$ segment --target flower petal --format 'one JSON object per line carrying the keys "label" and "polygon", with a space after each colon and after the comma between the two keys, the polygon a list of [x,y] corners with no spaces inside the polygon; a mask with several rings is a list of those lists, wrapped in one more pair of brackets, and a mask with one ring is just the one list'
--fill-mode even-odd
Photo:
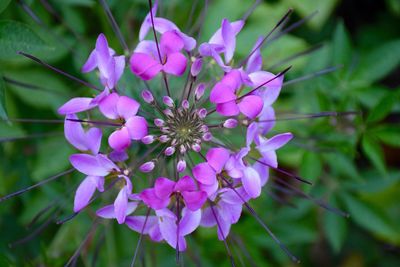
{"label": "flower petal", "polygon": [[158,198],[163,199],[169,198],[173,191],[176,183],[164,177],[160,177],[156,179],[154,187],[155,193]]}
{"label": "flower petal", "polygon": [[74,201],[74,209],[73,207],[74,212],[77,212],[81,210],[88,205],[88,204],[96,189],[96,184],[94,180],[97,177],[87,176],[80,184],[76,191]]}
{"label": "flower petal", "polygon": [[111,161],[102,155],[98,155],[94,156],[86,154],[72,154],[69,159],[72,165],[79,171],[87,175],[96,176],[105,176],[109,174],[113,169],[118,169],[118,167]]}
{"label": "flower petal", "polygon": [[196,185],[194,181],[190,176],[186,175],[179,179],[174,188],[174,191],[178,192],[189,191],[194,191],[197,189]]}
{"label": "flower petal", "polygon": [[201,164],[197,164],[192,170],[193,174],[195,179],[201,183],[207,185],[211,185],[215,183],[216,179],[216,173],[211,166],[207,163],[199,163]]}
{"label": "flower petal", "polygon": [[215,84],[210,93],[210,102],[215,103],[223,103],[236,100],[236,96],[232,87],[221,82],[219,82]]}
{"label": "flower petal", "polygon": [[244,114],[246,116],[251,119],[255,118],[261,111],[263,107],[263,103],[262,99],[258,96],[252,95],[250,95],[243,98],[238,105],[240,112]]}
{"label": "flower petal", "polygon": [[101,102],[100,100],[99,106],[100,112],[106,117],[110,119],[115,119],[119,118],[119,116],[117,108],[117,104],[120,98],[118,94],[114,93],[113,93],[105,97]]}
{"label": "flower petal", "polygon": [[183,215],[179,223],[179,233],[182,237],[183,236],[190,234],[194,231],[196,230],[199,225],[201,220],[202,214],[201,210],[194,211],[186,210],[188,209],[183,209]]}
{"label": "flower petal", "polygon": [[120,191],[117,197],[114,202],[114,209],[116,218],[119,224],[121,224],[125,222],[126,215],[127,211],[128,203],[128,195],[127,188],[125,185]]}
{"label": "flower petal", "polygon": [[216,107],[216,111],[220,114],[226,116],[235,116],[239,114],[240,112],[238,105],[237,105],[235,100],[229,102],[217,104]]}
{"label": "flower petal", "polygon": [[135,140],[139,140],[148,134],[148,127],[147,122],[143,117],[139,116],[134,116],[130,118],[129,119],[125,124],[129,132],[131,139]]}
{"label": "flower petal", "polygon": [[149,80],[155,77],[162,69],[162,65],[151,56],[149,54],[134,52],[130,60],[130,64],[131,70],[134,74],[138,76],[144,80]]}
{"label": "flower petal", "polygon": [[67,102],[58,109],[58,113],[62,115],[71,114],[80,112],[88,110],[93,108],[97,105],[92,104],[92,98],[84,97],[76,97],[78,98],[73,98]]}
{"label": "flower petal", "polygon": [[97,62],[96,57],[97,57],[96,52],[94,49],[90,54],[87,60],[84,64],[81,70],[84,73],[86,73],[94,70],[97,66]]}
{"label": "flower petal", "polygon": [[230,156],[230,152],[226,149],[224,148],[212,148],[210,149],[209,149],[206,155],[206,158],[209,165],[214,169],[216,173],[220,173],[222,170],[225,164],[228,160]]}
{"label": "flower petal", "polygon": [[162,199],[158,198],[156,194],[155,195],[155,190],[152,188],[148,189],[146,189],[142,191],[139,195],[141,199],[142,199],[144,203],[153,209],[156,210],[162,209],[168,206],[170,199],[168,198]]}
{"label": "flower petal", "polygon": [[196,191],[188,192],[190,191],[185,191],[181,193],[184,199],[185,204],[188,209],[192,211],[195,211],[200,209],[203,205],[207,198],[207,193],[202,191]]}
{"label": "flower petal", "polygon": [[117,151],[122,151],[126,149],[130,146],[131,142],[131,140],[128,129],[125,127],[123,127],[120,129],[115,130],[109,137],[108,140],[110,147]]}
{"label": "flower petal", "polygon": [[118,101],[117,103],[117,107],[118,115],[126,120],[127,120],[131,117],[135,116],[139,110],[140,104],[135,100],[126,96],[120,96]]}
{"label": "flower petal", "polygon": [[261,183],[259,175],[256,170],[250,167],[246,167],[243,171],[242,183],[244,188],[250,197],[255,198],[261,195]]}
{"label": "flower petal", "polygon": [[160,49],[164,55],[167,55],[178,52],[184,47],[184,44],[182,38],[177,34],[175,30],[171,30],[173,31],[168,31],[162,34],[160,42]]}
{"label": "flower petal", "polygon": [[163,70],[167,73],[178,76],[181,76],[185,71],[187,65],[187,61],[186,57],[182,54],[177,52],[177,53],[168,54],[166,63],[163,66]]}

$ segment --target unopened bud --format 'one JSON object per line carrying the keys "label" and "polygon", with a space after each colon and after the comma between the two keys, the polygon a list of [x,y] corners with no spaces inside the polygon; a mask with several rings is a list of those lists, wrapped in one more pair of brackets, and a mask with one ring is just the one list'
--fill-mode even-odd
{"label": "unopened bud", "polygon": [[238,121],[235,119],[227,119],[223,124],[224,127],[227,128],[234,128],[238,125]]}
{"label": "unopened bud", "polygon": [[209,132],[205,132],[207,133],[203,134],[202,139],[205,141],[210,141],[212,138],[212,134]]}
{"label": "unopened bud", "polygon": [[150,172],[154,169],[155,165],[156,164],[152,161],[148,161],[150,162],[147,162],[141,165],[139,168],[140,171],[145,173]]}
{"label": "unopened bud", "polygon": [[191,146],[192,150],[196,152],[200,152],[201,148],[201,146],[197,143],[195,144],[194,144]]}
{"label": "unopened bud", "polygon": [[186,147],[184,145],[180,145],[180,153],[183,154],[187,151]]}
{"label": "unopened bud", "polygon": [[186,161],[182,159],[183,160],[179,160],[177,164],[177,170],[179,173],[184,171],[186,168]]}
{"label": "unopened bud", "polygon": [[164,153],[166,156],[172,156],[170,155],[174,154],[175,150],[175,147],[170,147],[172,146],[168,147],[167,147]]}
{"label": "unopened bud", "polygon": [[153,135],[148,135],[144,137],[140,140],[145,144],[149,144],[153,143],[155,139]]}
{"label": "unopened bud", "polygon": [[170,109],[166,109],[163,111],[165,115],[172,117],[174,117],[173,113]]}
{"label": "unopened bud", "polygon": [[185,99],[185,100],[182,101],[182,107],[187,110],[188,108],[189,110],[189,105],[190,107],[189,102],[189,101]]}
{"label": "unopened bud", "polygon": [[202,58],[196,58],[193,63],[191,67],[191,75],[195,77],[199,74],[202,68],[202,64],[203,62]]}
{"label": "unopened bud", "polygon": [[141,95],[143,99],[146,103],[152,103],[154,102],[154,98],[152,94],[149,90],[143,90],[141,94]]}
{"label": "unopened bud", "polygon": [[155,119],[154,120],[154,124],[158,127],[162,127],[164,124],[165,123],[164,120],[157,118]]}
{"label": "unopened bud", "polygon": [[203,108],[201,108],[201,109],[197,111],[198,116],[202,119],[204,119],[207,115],[208,111],[207,113],[207,109]]}
{"label": "unopened bud", "polygon": [[204,83],[201,83],[196,87],[195,92],[195,100],[197,101],[204,95],[205,89],[206,87]]}
{"label": "unopened bud", "polygon": [[162,100],[164,104],[168,106],[168,107],[172,107],[174,106],[174,102],[172,98],[168,96],[163,96]]}
{"label": "unopened bud", "polygon": [[162,135],[159,137],[159,141],[162,143],[165,143],[169,141],[171,139],[166,135]]}

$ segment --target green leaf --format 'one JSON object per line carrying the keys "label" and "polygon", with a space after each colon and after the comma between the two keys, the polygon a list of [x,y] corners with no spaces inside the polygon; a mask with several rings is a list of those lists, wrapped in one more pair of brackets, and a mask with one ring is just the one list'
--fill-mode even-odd
{"label": "green leaf", "polygon": [[375,167],[382,173],[386,173],[386,169],[384,161],[384,155],[382,150],[378,142],[372,137],[368,135],[364,135],[362,139],[362,148],[365,154]]}
{"label": "green leaf", "polygon": [[333,63],[336,65],[343,64],[347,64],[351,60],[351,56],[352,50],[351,41],[349,37],[349,35],[346,29],[343,21],[341,20],[337,25],[334,33],[333,42],[333,48],[332,46],[333,52]]}
{"label": "green leaf", "polygon": [[400,147],[400,126],[388,125],[385,125],[378,127],[371,130],[369,131],[371,132],[382,142],[390,146]]}
{"label": "green leaf", "polygon": [[0,13],[4,11],[7,7],[11,1],[12,0],[3,0],[1,1],[0,2]]}
{"label": "green leaf", "polygon": [[7,118],[7,114],[5,108],[5,90],[4,81],[2,76],[0,72],[0,118],[5,119]]}
{"label": "green leaf", "polygon": [[301,163],[300,171],[300,175],[306,179],[312,181],[312,182],[316,180],[321,175],[322,169],[322,164],[320,156],[319,157],[316,153],[310,152],[305,152],[303,155]]}
{"label": "green leaf", "polygon": [[391,111],[394,105],[398,100],[398,95],[400,95],[396,92],[394,93],[389,93],[381,99],[373,109],[372,109],[367,118],[367,123],[375,122],[379,121],[385,118]]}
{"label": "green leaf", "polygon": [[28,25],[19,22],[13,21],[0,21],[0,59],[12,59],[17,57],[21,57],[16,53],[19,51],[30,53],[37,53],[50,52],[52,49],[34,32],[31,29]]}
{"label": "green leaf", "polygon": [[372,232],[380,235],[389,236],[396,235],[396,231],[389,225],[383,215],[376,211],[365,203],[358,199],[347,194],[342,194],[340,195],[347,207],[350,214],[350,218],[362,227]]}
{"label": "green leaf", "polygon": [[355,80],[359,80],[365,83],[370,84],[383,78],[396,68],[400,62],[400,40],[394,40],[396,41],[387,42],[371,51],[367,51],[360,62],[358,72],[355,73],[354,78]]}
{"label": "green leaf", "polygon": [[[340,250],[346,237],[348,227],[346,221],[347,219],[337,215],[331,212],[326,212],[325,216],[324,217],[324,228],[325,234],[329,243],[334,251],[334,252],[338,253]],[[336,206],[337,206],[337,202],[333,199],[329,201],[331,205]]]}

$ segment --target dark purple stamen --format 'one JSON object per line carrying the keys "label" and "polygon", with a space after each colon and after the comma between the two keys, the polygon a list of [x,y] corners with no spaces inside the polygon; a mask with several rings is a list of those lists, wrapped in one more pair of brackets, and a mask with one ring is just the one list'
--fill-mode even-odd
{"label": "dark purple stamen", "polygon": [[303,76],[287,81],[283,83],[283,86],[287,86],[293,84],[303,81],[311,79],[319,76],[333,72],[342,67],[343,66],[332,66],[334,67],[329,67]]}
{"label": "dark purple stamen", "polygon": [[149,208],[148,207],[146,214],[145,220],[141,230],[137,244],[135,249],[134,254],[130,267],[134,267],[137,257],[138,253],[140,249],[143,237],[144,230],[148,220],[148,218],[150,214],[151,209]]}

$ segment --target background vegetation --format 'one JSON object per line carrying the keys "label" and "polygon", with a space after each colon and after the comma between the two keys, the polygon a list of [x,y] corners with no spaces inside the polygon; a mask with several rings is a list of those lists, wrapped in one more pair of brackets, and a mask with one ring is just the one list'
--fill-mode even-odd
{"label": "background vegetation", "polygon": [[[333,66],[339,68],[331,73],[285,86],[275,107],[279,117],[326,111],[359,111],[360,115],[318,119],[279,121],[274,131],[292,131],[297,138],[278,154],[282,166],[313,181],[313,186],[298,186],[306,193],[326,201],[349,214],[349,218],[340,217],[297,195],[279,191],[272,180],[261,198],[252,203],[264,221],[302,262],[299,266],[400,266],[400,125],[400,2],[396,0],[377,1],[303,0],[262,1],[251,15],[238,39],[237,56],[244,57],[259,35],[266,34],[290,7],[295,8],[289,25],[319,10],[311,20],[291,33],[268,43],[263,52],[266,69],[277,72],[289,64],[294,66],[285,79],[289,81]],[[110,43],[119,53],[124,53],[100,4],[93,0],[31,0],[21,1],[1,0],[0,5],[0,117],[16,118],[60,119],[55,110],[71,96],[91,95],[91,91],[16,54],[20,50],[30,53],[72,74],[98,84],[95,75],[82,75],[79,71],[100,32],[104,32]],[[93,221],[95,208],[91,208],[65,224],[57,226],[54,222],[71,214],[74,189],[82,177],[78,174],[71,174],[16,198],[2,202],[0,206],[0,266],[63,266],[85,237]],[[0,196],[30,185],[69,168],[68,157],[74,150],[63,140],[62,125],[57,124],[2,122],[0,126]],[[231,239],[238,266],[295,266],[249,214],[245,213],[239,223],[233,226]],[[90,238],[77,262],[77,266],[128,266],[139,235],[114,222],[106,224]],[[185,266],[230,266],[222,243],[217,241],[215,230],[201,229],[189,241],[190,248],[185,257]],[[131,49],[136,45],[139,26],[148,11],[146,0],[108,0],[109,5]],[[201,36],[204,41],[218,28],[223,17],[233,20],[241,18],[252,4],[251,0],[211,0]],[[203,1],[161,0],[161,15],[174,20],[182,29],[190,31],[204,5]],[[157,245],[145,240],[139,266],[175,266],[175,252],[165,244]],[[143,86],[131,77],[124,77],[123,82],[130,94],[136,94]],[[10,243],[33,234],[38,228],[41,234],[9,247]],[[288,62],[284,61],[293,55],[314,48],[318,49]],[[43,209],[43,217],[34,218]],[[189,17],[193,7],[193,20]]]}

